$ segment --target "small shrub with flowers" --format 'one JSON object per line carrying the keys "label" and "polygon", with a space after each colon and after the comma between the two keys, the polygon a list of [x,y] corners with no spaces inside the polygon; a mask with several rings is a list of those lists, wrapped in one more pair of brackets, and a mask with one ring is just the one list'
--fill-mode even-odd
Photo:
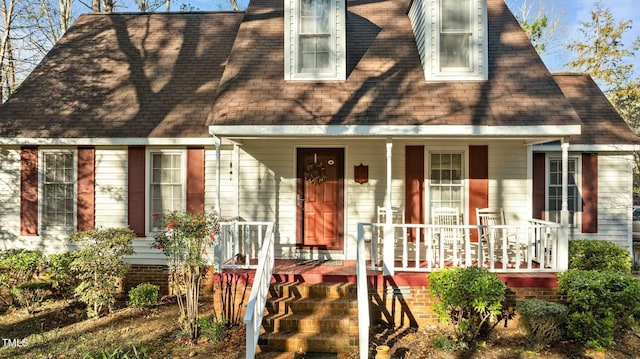
{"label": "small shrub with flowers", "polygon": [[164,228],[155,235],[152,247],[163,251],[168,260],[169,272],[169,283],[172,293],[176,295],[180,311],[179,323],[183,331],[190,341],[195,341],[198,336],[198,303],[201,274],[203,268],[206,263],[206,249],[214,243],[220,232],[220,220],[218,214],[214,211],[207,211],[203,214],[197,215],[182,211],[175,211],[165,215],[163,219],[165,224]]}

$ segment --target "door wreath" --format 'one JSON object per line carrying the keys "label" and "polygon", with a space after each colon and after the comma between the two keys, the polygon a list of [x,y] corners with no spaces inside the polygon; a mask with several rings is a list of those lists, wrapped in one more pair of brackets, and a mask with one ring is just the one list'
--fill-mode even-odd
{"label": "door wreath", "polygon": [[325,171],[326,171],[322,163],[312,163],[307,165],[307,169],[304,173],[305,180],[313,184],[318,185],[326,181],[327,179]]}

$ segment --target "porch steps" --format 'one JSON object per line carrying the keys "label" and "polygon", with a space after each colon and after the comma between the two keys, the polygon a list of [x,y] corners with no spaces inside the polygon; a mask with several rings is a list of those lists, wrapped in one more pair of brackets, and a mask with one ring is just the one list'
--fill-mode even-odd
{"label": "porch steps", "polygon": [[286,358],[299,357],[312,358],[316,357],[321,358],[337,357],[337,353],[345,353],[357,351],[358,345],[357,292],[355,284],[349,283],[306,283],[286,282],[272,284],[270,288],[270,297],[267,302],[266,312],[260,337],[258,343],[259,351],[258,358]]}

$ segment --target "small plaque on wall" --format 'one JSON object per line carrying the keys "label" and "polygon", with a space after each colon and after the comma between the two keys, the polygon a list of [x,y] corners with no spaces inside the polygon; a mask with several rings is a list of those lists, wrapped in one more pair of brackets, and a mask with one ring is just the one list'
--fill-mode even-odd
{"label": "small plaque on wall", "polygon": [[363,184],[368,182],[368,166],[361,163],[362,164],[354,166],[354,180],[356,183]]}

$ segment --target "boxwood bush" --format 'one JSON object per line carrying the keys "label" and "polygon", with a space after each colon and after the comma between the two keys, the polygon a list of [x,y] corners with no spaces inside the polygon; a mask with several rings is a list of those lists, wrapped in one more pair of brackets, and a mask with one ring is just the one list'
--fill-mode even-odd
{"label": "boxwood bush", "polygon": [[573,240],[569,242],[569,268],[581,270],[611,270],[626,273],[630,273],[631,267],[631,258],[629,252],[625,249],[610,241],[598,240]]}
{"label": "boxwood bush", "polygon": [[428,278],[431,294],[439,300],[432,306],[440,321],[450,322],[454,324],[457,340],[463,343],[472,343],[481,333],[486,334],[494,327],[489,324],[495,321],[502,312],[502,304],[505,298],[506,286],[495,274],[483,268],[473,267],[465,268],[447,268],[431,273]]}
{"label": "boxwood bush", "polygon": [[607,270],[602,271],[590,270],[577,270],[573,269],[561,274],[559,278],[559,286],[560,294],[564,296],[568,310],[567,332],[570,338],[594,348],[611,347],[614,343],[615,334],[627,328],[635,322],[640,314],[640,280],[629,274]]}
{"label": "boxwood bush", "polygon": [[150,306],[156,304],[158,300],[159,290],[159,286],[149,283],[141,283],[135,287],[130,289],[128,294],[129,296],[129,306],[140,308]]}

